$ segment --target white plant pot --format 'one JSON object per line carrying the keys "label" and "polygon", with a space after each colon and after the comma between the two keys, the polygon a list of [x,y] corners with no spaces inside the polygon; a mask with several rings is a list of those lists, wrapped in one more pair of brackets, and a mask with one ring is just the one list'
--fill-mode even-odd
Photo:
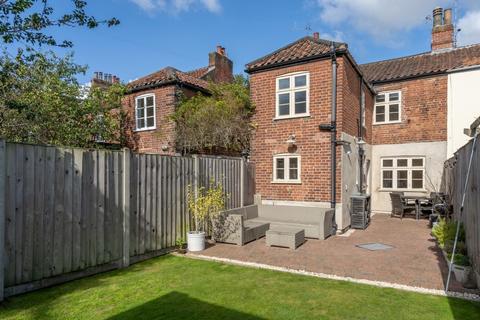
{"label": "white plant pot", "polygon": [[188,232],[187,237],[188,251],[195,252],[199,251],[203,251],[205,248],[205,232],[201,231],[192,231]]}
{"label": "white plant pot", "polygon": [[470,273],[471,271],[471,267],[462,266],[454,264],[453,263],[453,268],[452,268],[455,275],[455,277],[460,283],[464,284],[468,282]]}

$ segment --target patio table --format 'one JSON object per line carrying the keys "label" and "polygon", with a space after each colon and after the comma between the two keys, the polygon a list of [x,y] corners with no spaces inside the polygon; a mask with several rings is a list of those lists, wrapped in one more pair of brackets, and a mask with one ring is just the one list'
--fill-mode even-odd
{"label": "patio table", "polygon": [[407,201],[409,200],[413,200],[415,202],[415,206],[416,220],[419,220],[419,218],[421,210],[421,204],[423,203],[432,201],[432,198],[428,196],[421,196],[407,195],[403,195],[402,198],[403,199]]}

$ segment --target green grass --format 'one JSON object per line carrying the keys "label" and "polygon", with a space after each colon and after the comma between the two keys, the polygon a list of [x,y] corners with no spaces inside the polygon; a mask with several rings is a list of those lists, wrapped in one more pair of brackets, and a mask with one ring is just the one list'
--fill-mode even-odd
{"label": "green grass", "polygon": [[207,319],[393,319],[480,319],[480,304],[458,299],[412,293],[403,291],[277,272],[196,260],[168,255],[137,264],[125,270],[118,270],[8,299],[0,307],[0,319]]}

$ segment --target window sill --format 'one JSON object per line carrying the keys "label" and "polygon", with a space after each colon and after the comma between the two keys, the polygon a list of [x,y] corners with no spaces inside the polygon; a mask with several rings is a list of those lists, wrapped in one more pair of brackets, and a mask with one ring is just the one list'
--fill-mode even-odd
{"label": "window sill", "polygon": [[294,119],[301,118],[309,118],[310,116],[310,114],[303,114],[301,115],[280,117],[277,117],[273,118],[273,121],[284,120]]}
{"label": "window sill", "polygon": [[272,183],[270,184],[290,184],[299,185],[303,183],[300,181],[281,181],[275,180],[270,182]]}
{"label": "window sill", "polygon": [[420,193],[428,193],[429,191],[425,189],[387,189],[381,188],[377,191],[382,192],[402,192],[415,193],[413,192]]}
{"label": "window sill", "polygon": [[136,129],[135,128],[134,132],[139,132],[150,131],[158,129],[155,127],[148,127],[150,128]]}
{"label": "window sill", "polygon": [[401,121],[397,121],[393,122],[387,122],[373,123],[372,125],[376,126],[385,125],[396,124],[400,124],[403,122]]}

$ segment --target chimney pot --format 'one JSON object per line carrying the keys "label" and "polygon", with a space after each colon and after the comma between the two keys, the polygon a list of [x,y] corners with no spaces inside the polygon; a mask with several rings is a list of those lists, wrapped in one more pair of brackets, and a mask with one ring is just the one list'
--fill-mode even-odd
{"label": "chimney pot", "polygon": [[226,55],[225,52],[225,48],[223,46],[219,45],[218,44],[216,52],[221,55],[225,56]]}
{"label": "chimney pot", "polygon": [[444,25],[451,25],[452,23],[452,10],[450,7],[449,9],[445,9],[443,14],[444,16]]}
{"label": "chimney pot", "polygon": [[435,27],[443,25],[443,9],[440,7],[436,7],[433,11],[432,15],[433,17],[433,26],[435,29]]}
{"label": "chimney pot", "polygon": [[319,37],[319,32],[315,32],[313,33],[313,37],[315,40],[319,40],[320,36]]}

